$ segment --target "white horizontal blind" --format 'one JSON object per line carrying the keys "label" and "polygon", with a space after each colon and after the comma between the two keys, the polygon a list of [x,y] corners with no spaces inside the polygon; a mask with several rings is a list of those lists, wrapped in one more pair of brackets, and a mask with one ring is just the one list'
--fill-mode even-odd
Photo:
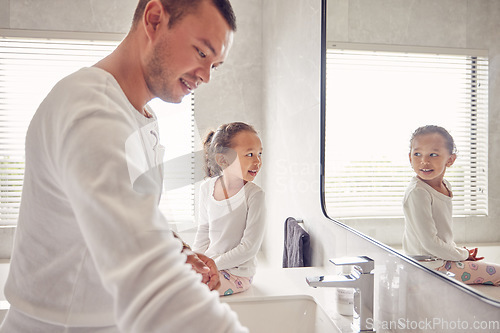
{"label": "white horizontal blind", "polygon": [[[20,202],[24,170],[24,141],[27,128],[32,117],[38,106],[57,81],[82,67],[91,66],[114,50],[119,42],[117,41],[62,40],[35,38],[0,38],[0,225],[16,225]],[[152,107],[159,116],[161,141],[166,147],[166,161],[179,156],[193,154],[192,141],[194,129],[192,97],[186,97],[180,107],[161,102],[152,102]],[[168,194],[162,196],[160,208],[166,215],[168,220],[173,222],[186,221],[193,225],[194,205],[194,189],[180,185],[195,182],[191,170],[194,164],[193,158],[189,157],[187,168],[184,163],[176,169],[171,163],[166,162],[166,170],[170,172],[166,181],[170,184],[177,182],[177,185],[167,186]],[[179,107],[187,111],[183,115],[176,111]],[[169,199],[176,200],[170,204],[165,204]]]}
{"label": "white horizontal blind", "polygon": [[195,175],[194,167],[195,163],[194,144],[194,95],[191,94],[183,99],[182,103],[178,104],[166,103],[157,98],[153,100],[149,103],[157,115],[160,131],[160,141],[165,148],[164,171],[164,181],[163,192],[160,204],[160,210],[164,213],[168,220],[171,227],[174,231],[181,232],[196,226],[194,219]]}
{"label": "white horizontal blind", "polygon": [[487,125],[488,61],[486,57],[471,56],[467,54],[456,55],[328,49],[327,57],[325,150],[325,204],[328,215],[335,218],[403,217],[402,201],[407,184],[414,174],[409,163],[409,140],[414,130],[421,126],[431,124],[444,126],[454,138],[458,149],[458,158],[444,177],[451,182],[453,189],[454,215],[487,215],[487,162],[488,132]]}

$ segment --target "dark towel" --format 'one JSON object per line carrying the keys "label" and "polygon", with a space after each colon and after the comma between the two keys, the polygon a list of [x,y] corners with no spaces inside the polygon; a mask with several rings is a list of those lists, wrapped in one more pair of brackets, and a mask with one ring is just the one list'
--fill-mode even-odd
{"label": "dark towel", "polygon": [[307,267],[311,266],[311,258],[310,239],[309,235],[298,223],[294,218],[290,217],[286,219],[284,229],[284,240],[283,263],[283,268],[294,267]]}

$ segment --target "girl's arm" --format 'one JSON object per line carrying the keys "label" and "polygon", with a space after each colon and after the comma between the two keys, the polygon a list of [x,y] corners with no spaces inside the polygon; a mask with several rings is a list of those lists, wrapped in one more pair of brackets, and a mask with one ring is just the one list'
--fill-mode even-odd
{"label": "girl's arm", "polygon": [[[422,248],[429,253],[441,259],[447,260],[458,261],[466,260],[470,254],[466,249],[457,247],[454,242],[448,243],[444,242],[438,235],[436,226],[436,222],[433,217],[431,209],[431,196],[424,190],[416,188],[412,191],[404,203],[404,209],[406,221],[406,233],[414,237],[419,241]],[[411,253],[414,254],[424,254],[422,253]]]}
{"label": "girl's arm", "polygon": [[248,208],[246,226],[243,236],[240,242],[236,247],[217,257],[213,258],[219,270],[234,268],[240,265],[256,256],[264,238],[265,230],[265,224],[264,213],[265,207],[264,198],[265,196],[263,191],[258,191],[248,199]]}

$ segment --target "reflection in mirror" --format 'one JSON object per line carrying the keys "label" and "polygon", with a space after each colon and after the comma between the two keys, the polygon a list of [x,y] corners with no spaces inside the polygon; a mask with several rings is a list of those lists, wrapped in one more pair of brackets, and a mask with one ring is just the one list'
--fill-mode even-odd
{"label": "reflection in mirror", "polygon": [[424,266],[438,271],[453,277],[457,280],[469,285],[500,286],[500,265],[485,260],[477,255],[478,248],[470,249],[457,246],[454,241],[453,230],[452,204],[453,194],[451,185],[446,179],[446,171],[453,166],[457,156],[455,143],[453,138],[445,128],[433,125],[428,125],[417,128],[412,134],[409,157],[414,174],[405,192],[403,203],[405,226],[403,241],[403,249],[404,253],[419,261]]}
{"label": "reflection in mirror", "polygon": [[419,49],[419,53],[404,51],[373,51],[381,46],[367,45],[361,46],[364,50],[345,49],[354,46],[344,45],[341,50],[337,44],[328,43],[326,67],[327,74],[326,87],[326,188],[329,194],[326,201],[327,210],[339,218],[402,217],[401,198],[412,172],[408,162],[409,136],[417,126],[431,124],[446,126],[456,139],[461,158],[448,175],[455,188],[455,213],[462,215],[482,216],[487,213],[486,200],[486,160],[487,139],[485,135],[487,126],[487,58],[463,50],[453,50],[458,54],[433,54],[431,49]]}
{"label": "reflection in mirror", "polygon": [[[445,174],[453,189],[453,218],[459,228],[457,243],[473,249],[488,237],[469,237],[474,233],[467,233],[465,226],[490,224],[491,216],[488,208],[488,76],[490,72],[488,56],[491,52],[486,44],[472,48],[465,48],[448,35],[441,40],[436,36],[436,29],[448,30],[449,26],[471,24],[456,18],[445,17],[449,11],[449,3],[424,1],[412,8],[404,1],[391,2],[392,6],[382,0],[372,2],[327,0],[326,39],[323,66],[325,81],[324,90],[324,206],[329,217],[348,225],[381,242],[401,251],[404,226],[402,199],[413,174],[409,161],[409,142],[411,134],[417,127],[429,124],[439,125],[448,129],[455,139],[459,155],[454,165]],[[500,249],[494,244],[490,247],[479,246],[479,256],[486,255],[488,261],[500,263]],[[401,20],[394,23],[401,26],[387,26],[390,19],[397,16]],[[488,296],[500,299],[500,290],[492,294],[490,289]],[[428,20],[435,20],[431,26]]]}

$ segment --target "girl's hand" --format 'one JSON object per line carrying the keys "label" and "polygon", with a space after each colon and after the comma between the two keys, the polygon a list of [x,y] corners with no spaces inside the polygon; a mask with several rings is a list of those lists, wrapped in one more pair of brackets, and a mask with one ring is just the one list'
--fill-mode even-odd
{"label": "girl's hand", "polygon": [[468,249],[469,253],[468,261],[478,261],[484,259],[484,257],[477,257],[478,248],[473,248],[475,249]]}

